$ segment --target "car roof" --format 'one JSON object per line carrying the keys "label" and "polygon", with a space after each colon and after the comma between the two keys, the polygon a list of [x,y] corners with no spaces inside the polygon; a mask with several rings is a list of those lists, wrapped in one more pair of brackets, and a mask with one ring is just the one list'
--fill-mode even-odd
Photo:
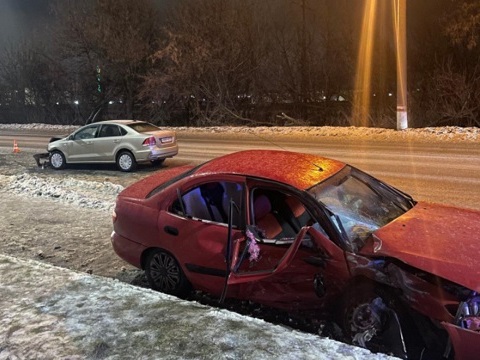
{"label": "car roof", "polygon": [[342,169],[346,164],[342,162],[327,158],[311,154],[307,154],[287,151],[273,150],[247,150],[237,152],[213,159],[198,168],[194,173],[198,175],[216,173],[235,174],[268,179],[283,183],[297,188],[303,190],[307,189],[330,177]]}
{"label": "car roof", "polygon": [[113,124],[128,125],[134,123],[144,123],[147,121],[137,120],[128,120],[124,119],[126,120],[107,120],[94,123],[97,124]]}

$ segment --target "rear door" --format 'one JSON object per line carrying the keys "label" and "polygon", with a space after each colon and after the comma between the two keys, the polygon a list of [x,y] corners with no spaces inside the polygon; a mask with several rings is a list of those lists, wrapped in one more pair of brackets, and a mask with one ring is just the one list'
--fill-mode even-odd
{"label": "rear door", "polygon": [[119,126],[114,124],[103,124],[99,130],[98,137],[94,141],[95,145],[95,151],[97,154],[97,160],[104,162],[115,162],[115,149],[118,144],[122,141],[122,138]]}
{"label": "rear door", "polygon": [[177,199],[173,200],[167,212],[161,212],[159,219],[160,236],[164,237],[164,243],[169,243],[169,251],[174,254],[184,270],[187,277],[196,289],[202,290],[218,296],[222,292],[225,282],[227,272],[226,257],[228,234],[228,220],[231,200],[234,205],[232,239],[238,239],[243,237],[244,212],[244,184],[241,177],[231,178],[227,180],[213,179],[187,185],[183,190],[179,189],[179,195]]}

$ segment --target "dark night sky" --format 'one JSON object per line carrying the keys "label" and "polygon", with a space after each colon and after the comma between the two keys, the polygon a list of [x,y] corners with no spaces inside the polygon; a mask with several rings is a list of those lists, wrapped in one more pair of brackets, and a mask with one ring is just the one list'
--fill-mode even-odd
{"label": "dark night sky", "polygon": [[0,0],[0,44],[6,44],[17,41],[23,36],[29,36],[35,29],[43,27],[49,17],[49,0]]}
{"label": "dark night sky", "polygon": [[[0,0],[0,48],[9,43],[13,43],[25,36],[29,37],[33,34],[42,34],[41,30],[49,21],[52,17],[49,10],[49,4],[50,0]],[[455,0],[416,0],[408,2],[409,18],[406,20],[411,24],[408,26],[425,26],[426,19],[435,19],[439,16],[438,11],[442,9],[444,5],[457,1]],[[154,0],[158,5],[163,6],[170,4],[174,4],[176,0]]]}
{"label": "dark night sky", "polygon": [[[0,48],[5,45],[19,40],[24,36],[30,36],[41,33],[41,31],[35,32],[36,29],[41,30],[52,18],[50,11],[50,0],[0,0]],[[154,0],[161,7],[174,3],[175,0]]]}

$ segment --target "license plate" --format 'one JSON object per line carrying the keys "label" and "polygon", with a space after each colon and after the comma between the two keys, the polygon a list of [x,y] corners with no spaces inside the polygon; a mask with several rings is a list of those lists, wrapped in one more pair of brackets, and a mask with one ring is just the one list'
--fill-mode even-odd
{"label": "license plate", "polygon": [[173,141],[173,137],[163,137],[165,138],[160,138],[160,142],[163,143],[171,143]]}

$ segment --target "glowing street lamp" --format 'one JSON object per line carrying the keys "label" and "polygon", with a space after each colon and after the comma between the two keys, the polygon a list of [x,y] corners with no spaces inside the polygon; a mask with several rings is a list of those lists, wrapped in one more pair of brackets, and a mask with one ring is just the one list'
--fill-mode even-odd
{"label": "glowing street lamp", "polygon": [[394,0],[394,12],[395,30],[396,50],[397,84],[397,130],[403,130],[408,128],[407,99],[407,60],[406,37],[406,0]]}

